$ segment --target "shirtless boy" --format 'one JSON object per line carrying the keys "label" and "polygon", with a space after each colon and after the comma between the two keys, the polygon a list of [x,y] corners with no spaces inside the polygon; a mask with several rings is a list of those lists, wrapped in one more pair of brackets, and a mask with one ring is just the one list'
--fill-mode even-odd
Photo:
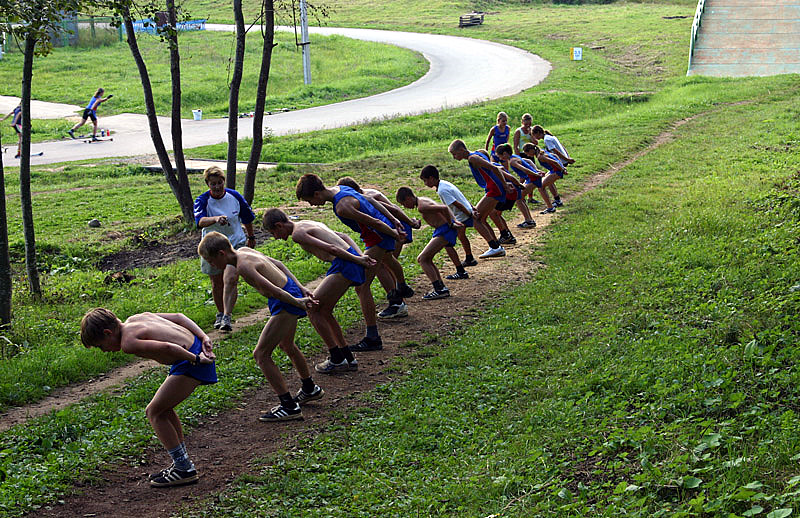
{"label": "shirtless boy", "polygon": [[396,200],[407,209],[416,208],[428,225],[435,229],[432,238],[419,255],[417,259],[421,267],[433,285],[433,291],[426,293],[422,298],[426,300],[431,300],[449,297],[450,292],[443,282],[439,271],[433,261],[434,256],[444,247],[448,255],[455,265],[459,273],[467,275],[454,248],[457,239],[458,229],[464,225],[458,222],[453,215],[447,205],[439,204],[428,198],[415,196],[412,190],[407,187],[402,187],[397,191]]}
{"label": "shirtless boy", "polygon": [[[268,299],[271,315],[260,336],[253,354],[257,364],[278,396],[280,404],[258,418],[262,422],[274,422],[302,418],[301,404],[321,398],[324,394],[323,390],[313,382],[306,359],[294,342],[298,319],[306,315],[306,311],[316,307],[317,302],[312,293],[302,285],[282,262],[248,247],[241,247],[235,251],[226,236],[218,232],[210,232],[202,239],[198,247],[198,253],[210,264],[222,271],[229,265],[235,267],[238,275]],[[271,357],[277,345],[287,354],[301,379],[302,387],[294,397],[290,394],[286,380]]]}
{"label": "shirtless boy", "polygon": [[146,415],[159,440],[167,450],[173,462],[170,466],[150,476],[150,485],[156,487],[180,486],[198,481],[197,469],[187,455],[182,426],[174,408],[188,397],[198,385],[212,384],[217,382],[212,341],[197,324],[183,314],[164,314],[144,313],[130,316],[125,322],[121,322],[112,311],[102,308],[94,308],[86,313],[81,322],[81,341],[87,348],[96,347],[106,352],[120,351],[171,366],[169,373],[146,408]]}
{"label": "shirtless boy", "polygon": [[382,341],[378,333],[374,300],[368,283],[364,286],[369,272],[374,277],[374,271],[369,271],[378,263],[372,258],[362,254],[355,242],[346,234],[334,231],[322,223],[308,220],[290,221],[280,209],[268,209],[264,216],[264,226],[275,238],[286,240],[290,237],[305,250],[323,261],[332,263],[324,279],[314,292],[314,297],[319,302],[319,306],[309,314],[309,318],[328,348],[330,356],[326,361],[315,366],[315,371],[323,373],[331,373],[350,370],[347,357],[352,357],[351,349],[347,346],[340,326],[333,315],[333,308],[350,286],[354,286],[362,306],[362,311],[367,322],[367,334],[358,345],[358,350],[382,350]]}

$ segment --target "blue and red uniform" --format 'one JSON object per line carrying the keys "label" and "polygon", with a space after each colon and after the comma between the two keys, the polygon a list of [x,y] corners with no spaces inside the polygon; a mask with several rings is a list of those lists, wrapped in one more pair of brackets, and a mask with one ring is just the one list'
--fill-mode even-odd
{"label": "blue and red uniform", "polygon": [[394,227],[391,222],[369,201],[363,196],[352,188],[342,185],[333,200],[333,208],[334,212],[341,222],[354,231],[359,233],[367,249],[374,246],[378,246],[388,251],[394,251],[396,242],[395,237],[386,235],[375,230],[352,219],[340,216],[336,209],[339,201],[346,197],[354,197],[359,203],[359,211],[383,222],[392,229]]}
{"label": "blue and red uniform", "polygon": [[520,178],[525,183],[532,183],[537,187],[541,187],[541,177],[536,174],[538,170],[527,162],[519,155],[512,155],[512,158],[517,158],[524,168],[517,168],[509,162],[510,167]]}
{"label": "blue and red uniform", "polygon": [[506,123],[505,132],[500,132],[497,124],[493,128],[493,143],[491,151],[492,159],[496,161],[499,159],[495,152],[497,147],[508,142],[510,134],[510,127]]}
{"label": "blue and red uniform", "polygon": [[[505,181],[493,170],[481,167],[477,168],[468,162],[470,169],[477,184],[485,190],[487,196],[494,198],[499,202],[503,202],[506,198]],[[477,151],[470,153],[470,157],[476,155],[488,161],[490,160],[482,153]]]}
{"label": "blue and red uniform", "polygon": [[547,152],[543,152],[546,157],[553,161],[557,163],[561,166],[560,170],[551,165],[546,162],[539,161],[542,166],[546,168],[551,172],[557,174],[561,178],[563,178],[565,170],[563,164],[557,155],[553,153]]}

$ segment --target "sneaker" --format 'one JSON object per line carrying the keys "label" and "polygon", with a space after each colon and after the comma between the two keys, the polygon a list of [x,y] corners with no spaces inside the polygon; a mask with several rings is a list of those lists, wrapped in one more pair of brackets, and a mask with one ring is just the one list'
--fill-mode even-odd
{"label": "sneaker", "polygon": [[310,393],[304,392],[302,388],[297,392],[293,399],[298,405],[302,405],[306,403],[320,399],[324,396],[325,393],[323,389],[317,385],[315,385],[314,390]]}
{"label": "sneaker", "polygon": [[153,480],[158,478],[163,475],[174,467],[174,462],[167,467],[155,473],[150,474],[149,476],[149,480]]}
{"label": "sneaker", "polygon": [[20,154],[16,154],[14,158],[16,159],[20,159],[21,157],[21,155]]}
{"label": "sneaker", "polygon": [[498,240],[500,244],[516,244],[516,238],[514,238],[512,234],[508,236],[504,236],[499,238],[499,240]]}
{"label": "sneaker", "polygon": [[427,293],[421,297],[425,300],[433,300],[445,298],[449,297],[450,295],[449,289],[445,288],[439,291],[438,290],[434,290]]}
{"label": "sneaker", "polygon": [[540,214],[544,215],[547,214],[555,213],[556,211],[555,207],[554,206],[552,207],[547,208],[540,212]]}
{"label": "sneaker", "polygon": [[263,414],[259,417],[259,421],[266,422],[273,422],[290,420],[303,419],[301,407],[296,403],[294,408],[287,408],[282,405],[279,405],[272,408],[271,411]]}
{"label": "sneaker", "polygon": [[401,303],[397,305],[390,305],[385,309],[379,313],[378,312],[378,317],[386,319],[395,318],[407,317],[408,315],[407,305],[405,303]]}
{"label": "sneaker", "polygon": [[346,371],[351,369],[346,359],[339,363],[333,363],[329,357],[323,362],[319,363],[315,365],[315,371],[319,373],[330,374],[337,372]]}
{"label": "sneaker", "polygon": [[446,276],[446,279],[451,280],[455,280],[468,279],[469,277],[468,273],[466,272],[457,272],[453,274],[451,274]]}
{"label": "sneaker", "polygon": [[216,315],[214,325],[213,324],[214,329],[220,329],[223,323],[223,319],[224,313],[220,312],[219,311]]}
{"label": "sneaker", "polygon": [[501,246],[499,247],[490,249],[485,252],[478,257],[480,258],[502,257],[506,255],[505,249]]}
{"label": "sneaker", "polygon": [[348,362],[348,369],[346,370],[353,371],[357,371],[358,369],[358,362],[356,358],[355,357],[352,361]]}
{"label": "sneaker", "polygon": [[541,203],[542,202],[537,199],[533,198],[528,198],[527,200],[527,204],[530,205],[537,205]]}
{"label": "sneaker", "polygon": [[72,139],[74,139],[76,138],[74,134],[74,130],[73,129],[69,129],[71,130],[68,130],[68,133]]}
{"label": "sneaker", "polygon": [[221,324],[219,328],[222,331],[228,332],[232,331],[232,319],[230,315],[223,315],[221,321],[222,319]]}
{"label": "sneaker", "polygon": [[463,261],[462,264],[465,267],[469,267],[476,266],[479,264],[478,263],[474,258],[472,259]]}
{"label": "sneaker", "polygon": [[349,345],[349,349],[354,352],[377,351],[382,349],[382,340],[380,337],[376,338],[370,338],[365,336],[361,341],[353,345]]}
{"label": "sneaker", "polygon": [[561,207],[563,206],[563,202],[559,199],[554,199],[553,202],[553,206],[556,207]]}
{"label": "sneaker", "polygon": [[524,229],[535,228],[537,223],[533,220],[529,220],[531,221],[526,221],[517,225],[518,228]]}
{"label": "sneaker", "polygon": [[402,289],[398,290],[399,297],[403,298],[404,299],[408,298],[413,297],[414,293],[415,293],[413,289],[409,286],[405,285]]}
{"label": "sneaker", "polygon": [[92,141],[97,142],[95,141],[99,141],[99,140],[96,135],[92,135],[91,140]]}
{"label": "sneaker", "polygon": [[198,482],[197,470],[184,471],[177,469],[174,465],[167,468],[156,477],[150,480],[150,485],[154,487],[166,487],[179,486]]}

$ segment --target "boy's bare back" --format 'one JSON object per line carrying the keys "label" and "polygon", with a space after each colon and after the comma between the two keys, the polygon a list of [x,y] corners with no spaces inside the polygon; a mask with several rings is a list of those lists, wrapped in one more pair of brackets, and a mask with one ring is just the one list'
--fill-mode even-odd
{"label": "boy's bare back", "polygon": [[137,341],[149,340],[176,344],[188,350],[192,346],[195,336],[190,330],[157,314],[151,313],[134,314],[126,320],[122,329],[121,344],[123,352],[131,352],[125,348],[130,349]]}
{"label": "boy's bare back", "polygon": [[257,288],[262,280],[265,279],[280,289],[287,284],[287,277],[267,256],[256,250],[246,247],[241,247],[236,251],[237,259],[236,269],[239,275],[244,278],[247,283]]}
{"label": "boy's bare back", "polygon": [[335,256],[321,249],[313,244],[313,240],[309,240],[308,237],[314,238],[334,246],[343,250],[347,250],[352,245],[346,241],[337,233],[322,223],[309,220],[295,221],[292,239],[305,250],[325,262],[332,262],[335,258]]}
{"label": "boy's bare back", "polygon": [[431,199],[426,197],[417,197],[417,208],[425,222],[432,227],[436,228],[442,225],[449,224],[452,220],[446,216],[445,210],[450,211],[446,206],[435,202]]}

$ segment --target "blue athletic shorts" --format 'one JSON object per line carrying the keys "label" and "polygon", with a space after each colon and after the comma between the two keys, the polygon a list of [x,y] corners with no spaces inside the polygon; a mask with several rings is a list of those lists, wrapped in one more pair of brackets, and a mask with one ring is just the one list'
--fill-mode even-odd
{"label": "blue athletic shorts", "polygon": [[456,244],[457,236],[457,229],[451,228],[449,224],[445,224],[436,228],[433,233],[433,238],[440,237],[444,238],[448,242],[450,246],[454,246]]}
{"label": "blue athletic shorts", "polygon": [[461,222],[464,226],[468,228],[470,227],[474,227],[474,221],[472,217],[469,217],[468,219],[462,222]]}
{"label": "blue athletic shorts", "polygon": [[[284,310],[291,314],[302,317],[307,315],[306,311],[290,304],[285,303],[273,297],[268,297],[268,305],[272,316],[276,315]],[[287,276],[287,281],[283,289],[285,291],[297,298],[301,298],[304,296],[299,287],[292,278]]]}
{"label": "blue athletic shorts", "polygon": [[[200,364],[192,365],[187,359],[171,365],[169,375],[186,375],[198,380],[203,384],[212,384],[218,382],[215,363],[207,364]],[[199,354],[202,350],[202,343],[200,339],[195,336],[194,341],[188,352]]]}
{"label": "blue athletic shorts", "polygon": [[402,222],[401,221],[406,238],[404,242],[405,243],[409,243],[413,242],[412,228],[408,223]]}
{"label": "blue athletic shorts", "polygon": [[559,178],[563,178],[565,171],[555,171],[553,172],[559,176]]}
{"label": "blue athletic shorts", "polygon": [[376,246],[388,251],[394,251],[396,247],[397,240],[393,237],[386,236],[383,234],[377,233],[382,239],[380,242],[369,244],[365,242],[366,249],[373,248],[371,247]]}
{"label": "blue athletic shorts", "polygon": [[537,187],[540,188],[542,187],[542,183],[541,178],[532,179],[530,178],[524,182],[526,185],[531,184],[531,183]]}
{"label": "blue athletic shorts", "polygon": [[[358,286],[365,282],[365,268],[362,266],[353,262],[345,260],[339,257],[335,257],[326,275],[328,276],[336,274],[340,274],[352,282],[353,285]],[[353,247],[349,247],[348,252],[355,256],[360,256]]]}

